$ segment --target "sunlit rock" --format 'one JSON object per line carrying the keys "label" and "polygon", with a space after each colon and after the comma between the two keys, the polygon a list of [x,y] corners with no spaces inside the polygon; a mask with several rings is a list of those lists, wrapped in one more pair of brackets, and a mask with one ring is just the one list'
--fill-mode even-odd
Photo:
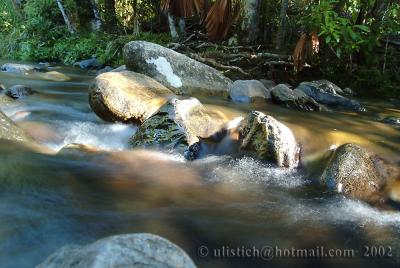
{"label": "sunlit rock", "polygon": [[65,267],[88,268],[125,267],[166,267],[189,268],[196,267],[194,263],[186,253],[181,248],[164,238],[151,234],[140,233],[136,234],[130,234],[113,236],[102,239],[85,246],[80,246],[72,245],[63,247],[50,256],[42,263],[37,266],[37,268],[52,268]]}
{"label": "sunlit rock", "polygon": [[253,110],[243,122],[239,130],[241,143],[241,150],[251,154],[254,154],[257,158],[270,161],[280,166],[292,168],[297,166],[299,162],[299,154],[300,148],[292,132],[289,128],[272,117]]}
{"label": "sunlit rock", "polygon": [[176,94],[181,94],[194,95],[198,94],[213,95],[228,97],[229,93],[228,87],[233,82],[223,75],[217,70],[190,58],[184,55],[159,45],[143,41],[134,41],[125,45],[124,50],[124,58],[127,69],[148,75],[169,88]]}
{"label": "sunlit rock", "polygon": [[264,101],[271,98],[271,93],[260,81],[256,80],[237,80],[229,87],[230,93],[230,97],[233,101],[238,102],[247,103],[260,101]]}
{"label": "sunlit rock", "polygon": [[385,182],[385,179],[380,172],[377,165],[377,157],[360,146],[352,144],[344,144],[336,149],[336,150],[329,161],[321,177],[321,182],[327,186],[330,189],[347,196],[364,200],[369,202],[373,195],[378,193],[381,189]]}
{"label": "sunlit rock", "polygon": [[121,72],[108,72],[97,76],[94,83],[89,92],[89,101],[93,110],[98,116],[107,121],[136,122],[143,122],[157,111],[160,107],[166,103],[173,93],[168,89],[153,79],[145,75],[128,71]]}
{"label": "sunlit rock", "polygon": [[320,111],[324,108],[313,99],[305,94],[304,92],[297,89],[293,90],[283,84],[279,84],[272,89],[271,93],[273,102],[288,108],[309,111]]}
{"label": "sunlit rock", "polygon": [[0,139],[2,139],[20,142],[28,142],[30,143],[32,141],[30,137],[23,131],[23,129],[18,126],[2,112],[0,110]]}
{"label": "sunlit rock", "polygon": [[133,137],[131,143],[135,146],[160,146],[168,148],[185,148],[199,141],[199,138],[208,138],[218,134],[223,128],[227,120],[220,114],[206,109],[197,99],[193,98],[181,100],[175,98],[161,108],[158,112],[143,123]]}

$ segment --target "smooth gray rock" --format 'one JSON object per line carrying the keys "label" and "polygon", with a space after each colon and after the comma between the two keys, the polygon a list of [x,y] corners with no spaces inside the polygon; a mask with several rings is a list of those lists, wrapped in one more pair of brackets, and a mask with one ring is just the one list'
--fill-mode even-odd
{"label": "smooth gray rock", "polygon": [[324,79],[319,81],[309,82],[303,82],[296,88],[301,91],[302,91],[307,95],[312,98],[316,101],[321,104],[327,105],[328,107],[337,108],[348,109],[356,111],[367,111],[358,101],[351,100],[339,94],[344,92],[340,88],[333,86],[335,84],[329,83],[323,83]]}
{"label": "smooth gray rock", "polygon": [[28,73],[33,72],[36,70],[38,70],[38,67],[34,65],[26,64],[8,63],[5,64],[1,66],[1,71],[5,72],[16,73]]}
{"label": "smooth gray rock", "polygon": [[77,66],[81,68],[82,69],[99,69],[103,66],[102,65],[99,60],[96,59],[96,58],[93,58],[89,59],[81,61],[74,63],[74,66]]}
{"label": "smooth gray rock", "polygon": [[126,71],[127,69],[126,70],[126,65],[122,65],[112,70],[112,72],[117,72]]}
{"label": "smooth gray rock", "polygon": [[92,109],[98,116],[107,121],[136,122],[142,123],[152,115],[174,95],[171,91],[153,79],[145,75],[128,71],[121,72],[108,72],[97,76],[94,83],[89,90],[89,102]]}
{"label": "smooth gray rock", "polygon": [[124,58],[127,69],[150,76],[159,82],[172,90],[175,94],[190,95],[207,95],[229,97],[229,87],[232,81],[223,75],[217,70],[192,59],[182,54],[156,44],[143,41],[134,41],[125,45],[123,50],[124,54]]}
{"label": "smooth gray rock", "polygon": [[237,80],[229,87],[230,95],[231,99],[236,102],[247,103],[260,101],[264,101],[271,98],[271,93],[260,81],[256,80]]}
{"label": "smooth gray rock", "polygon": [[113,71],[114,70],[111,66],[107,66],[103,68],[99,70],[98,70],[96,74],[99,75],[104,73]]}
{"label": "smooth gray rock", "polygon": [[273,102],[282,106],[293,109],[309,111],[322,111],[324,108],[313,99],[305,94],[304,92],[297,89],[293,90],[283,84],[279,84],[272,89],[271,94]]}
{"label": "smooth gray rock", "polygon": [[6,90],[5,94],[10,97],[14,99],[20,99],[31,95],[35,93],[35,91],[31,88],[27,86],[23,85],[15,85]]}
{"label": "smooth gray rock", "polygon": [[370,201],[374,194],[378,193],[386,181],[377,168],[377,157],[358,145],[352,144],[344,144],[337,148],[331,157],[321,177],[321,182],[332,190],[353,198],[357,198],[366,201]]}
{"label": "smooth gray rock", "polygon": [[272,80],[260,79],[259,81],[263,84],[265,88],[269,89],[269,90],[276,86],[276,83],[273,81]]}
{"label": "smooth gray rock", "polygon": [[192,268],[196,267],[194,263],[186,253],[179,247],[166,239],[156,235],[143,233],[135,234],[118,235],[105,238],[85,246],[79,246],[73,245],[64,247],[60,249],[47,258],[44,262],[38,265],[37,268],[96,268],[127,267],[163,267]]}
{"label": "smooth gray rock", "polygon": [[241,144],[240,146],[242,151],[255,155],[257,158],[273,162],[278,166],[292,168],[298,166],[300,152],[300,148],[291,130],[286,126],[270,116],[257,111],[253,111],[248,115],[247,119],[243,120],[242,124],[239,129]]}

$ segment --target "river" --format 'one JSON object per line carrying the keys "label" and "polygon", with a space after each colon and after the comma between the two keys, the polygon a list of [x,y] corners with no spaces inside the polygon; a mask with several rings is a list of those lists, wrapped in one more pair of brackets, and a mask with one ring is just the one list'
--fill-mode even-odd
{"label": "river", "polygon": [[[42,146],[42,150],[34,150],[5,141],[0,141],[0,267],[31,267],[38,264],[54,251],[67,244],[87,244],[105,236],[127,233],[145,232],[157,234],[170,240],[184,249],[199,267],[232,267],[253,266],[284,267],[309,267],[310,263],[330,267],[347,264],[352,267],[373,267],[380,265],[400,267],[400,213],[380,211],[360,201],[352,200],[330,193],[313,183],[316,179],[313,171],[322,165],[317,160],[329,149],[348,142],[357,143],[395,162],[400,162],[400,136],[398,130],[389,125],[378,122],[377,118],[391,115],[400,117],[399,103],[362,100],[369,112],[362,114],[347,112],[319,113],[292,111],[270,104],[235,104],[221,100],[201,98],[202,102],[230,117],[241,115],[256,109],[269,114],[289,126],[302,146],[304,168],[292,170],[283,169],[246,157],[235,159],[229,156],[211,156],[189,163],[178,152],[158,152],[130,149],[128,141],[137,128],[133,125],[113,124],[102,121],[91,110],[88,103],[88,88],[94,77],[94,73],[60,66],[51,69],[65,75],[51,76],[36,73],[31,75],[0,73],[0,83],[7,85],[23,84],[33,87],[38,93],[8,105],[2,105],[1,109],[36,139]],[[335,249],[355,249],[355,257],[307,258],[280,257],[269,260],[257,258],[210,256],[223,247],[261,249],[267,246],[280,249],[309,249],[320,247]],[[75,154],[57,154],[58,150],[70,143],[87,144],[101,153]],[[393,256],[383,258],[363,256],[368,247],[383,247]],[[202,257],[202,247],[208,247],[209,255]]]}

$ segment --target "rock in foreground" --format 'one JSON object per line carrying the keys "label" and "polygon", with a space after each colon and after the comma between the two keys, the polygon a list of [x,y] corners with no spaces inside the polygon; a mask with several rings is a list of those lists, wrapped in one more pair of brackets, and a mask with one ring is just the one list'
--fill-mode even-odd
{"label": "rock in foreground", "polygon": [[228,97],[229,93],[228,87],[233,82],[224,76],[217,70],[190,58],[184,55],[159,45],[143,41],[134,41],[125,45],[124,50],[124,58],[127,69],[140,73],[146,74],[172,90],[176,94],[194,95],[199,94]]}
{"label": "rock in foreground", "polygon": [[179,247],[164,238],[150,234],[129,234],[113,236],[99,240],[91,244],[84,246],[67,246],[60,249],[50,256],[36,268],[57,268],[61,267],[92,268],[127,267],[171,267],[192,268],[196,266],[187,254]]}
{"label": "rock in foreground", "polygon": [[271,93],[260,81],[256,80],[236,80],[230,87],[230,98],[236,102],[247,103],[259,101],[264,101],[271,98]]}
{"label": "rock in foreground", "polygon": [[239,130],[241,142],[241,149],[251,154],[255,154],[257,158],[273,162],[279,166],[292,168],[297,166],[299,162],[299,155],[300,149],[295,139],[293,134],[289,128],[272,117],[259,112],[255,111],[249,114],[247,119],[243,121],[242,125]]}
{"label": "rock in foreground", "polygon": [[378,193],[385,182],[376,165],[376,156],[364,149],[354,144],[344,144],[336,149],[328,163],[322,175],[321,180],[328,188],[343,194],[348,197],[357,198],[362,200],[369,201],[374,194]]}
{"label": "rock in foreground", "polygon": [[272,101],[277,104],[281,105],[287,108],[309,111],[319,111],[323,110],[322,106],[318,104],[315,100],[305,94],[304,92],[297,89],[293,90],[283,84],[279,84],[272,89],[271,93],[272,97]]}
{"label": "rock in foreground", "polygon": [[162,105],[166,103],[173,93],[161,84],[151,78],[144,75],[128,71],[121,72],[107,72],[96,77],[94,85],[91,88],[89,94],[89,101],[93,110],[98,116],[107,121],[136,122],[143,122],[157,111]]}
{"label": "rock in foreground", "polygon": [[15,141],[20,142],[31,142],[31,138],[18,126],[2,112],[0,110],[0,139]]}
{"label": "rock in foreground", "polygon": [[219,133],[225,125],[226,119],[221,115],[208,110],[196,99],[192,98],[184,100],[179,100],[175,98],[160,109],[157,113],[142,124],[132,139],[132,145],[137,146],[160,146],[168,148],[176,148],[183,147],[183,149],[199,141],[199,138],[208,138]]}

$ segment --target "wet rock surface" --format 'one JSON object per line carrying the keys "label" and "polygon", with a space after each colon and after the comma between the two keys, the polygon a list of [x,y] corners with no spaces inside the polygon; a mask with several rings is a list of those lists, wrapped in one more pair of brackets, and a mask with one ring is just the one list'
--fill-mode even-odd
{"label": "wet rock surface", "polygon": [[254,154],[257,158],[269,161],[279,166],[292,168],[297,166],[299,162],[299,156],[300,148],[293,134],[289,128],[272,117],[259,112],[255,111],[248,114],[248,117],[243,122],[239,130],[241,143],[241,150]]}
{"label": "wet rock surface", "polygon": [[276,86],[271,90],[272,101],[275,103],[288,108],[300,110],[311,111],[321,111],[325,109],[313,99],[304,93],[304,92],[297,89],[293,90],[283,84],[280,84]]}

